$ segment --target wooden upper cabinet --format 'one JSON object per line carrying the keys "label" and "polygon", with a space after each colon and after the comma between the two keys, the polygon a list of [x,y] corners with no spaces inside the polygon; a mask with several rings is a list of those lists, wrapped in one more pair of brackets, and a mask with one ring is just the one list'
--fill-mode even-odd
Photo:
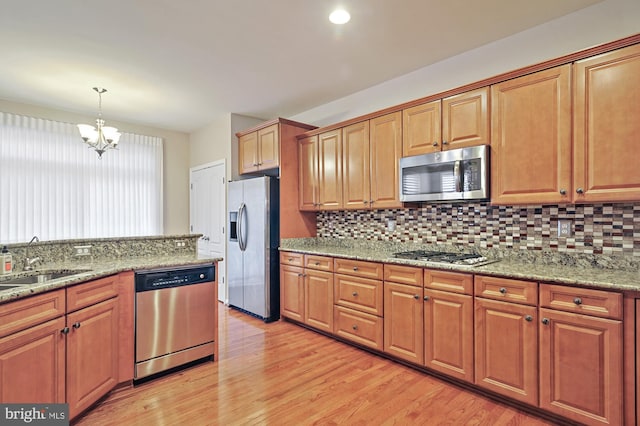
{"label": "wooden upper cabinet", "polygon": [[441,150],[441,101],[437,100],[432,102],[427,103],[403,110],[403,144],[402,157],[418,155]]}
{"label": "wooden upper cabinet", "polygon": [[239,159],[239,174],[248,173],[277,168],[279,167],[279,124],[276,123],[262,129],[243,135],[239,137],[239,149],[238,153]]}
{"label": "wooden upper cabinet", "polygon": [[490,144],[490,116],[489,87],[482,88],[423,104],[403,110],[403,150],[402,154],[404,157],[466,147]]}
{"label": "wooden upper cabinet", "polygon": [[571,65],[561,66],[510,80],[492,86],[491,104],[492,108],[492,156],[491,160],[492,174],[492,188],[491,201],[495,204],[519,204],[564,203],[571,201],[571,94],[570,87]]}
{"label": "wooden upper cabinet", "polygon": [[342,181],[343,199],[343,206],[347,209],[361,209],[369,207],[371,197],[370,184],[370,154],[369,121],[353,124],[342,129],[342,159],[343,177]]}
{"label": "wooden upper cabinet", "polygon": [[254,172],[258,170],[258,155],[257,132],[253,132],[239,137],[238,156],[239,154],[239,174]]}
{"label": "wooden upper cabinet", "polygon": [[298,140],[298,146],[299,180],[298,185],[299,193],[298,198],[300,210],[317,210],[318,198],[318,135],[309,137]]}
{"label": "wooden upper cabinet", "polygon": [[258,131],[257,141],[259,156],[259,169],[264,170],[276,168],[279,166],[279,124],[275,124]]}
{"label": "wooden upper cabinet", "polygon": [[385,115],[370,120],[371,189],[370,207],[378,209],[403,207],[399,195],[399,160],[402,155],[402,112],[398,112]]}
{"label": "wooden upper cabinet", "polygon": [[341,163],[342,149],[342,134],[341,129],[331,131],[319,134],[318,147],[318,181],[319,209],[324,210],[336,210],[342,208],[342,167]]}
{"label": "wooden upper cabinet", "polygon": [[640,45],[635,45],[576,62],[574,66],[575,79],[574,164],[574,198],[576,202],[631,201],[640,200],[640,171],[638,154],[640,147]]}
{"label": "wooden upper cabinet", "polygon": [[485,87],[476,90],[449,97],[442,100],[442,149],[444,150],[490,144],[490,139],[489,88]]}

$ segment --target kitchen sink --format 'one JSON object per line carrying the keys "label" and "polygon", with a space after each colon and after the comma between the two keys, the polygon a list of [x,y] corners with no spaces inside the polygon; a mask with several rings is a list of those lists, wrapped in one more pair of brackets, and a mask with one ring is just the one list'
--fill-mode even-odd
{"label": "kitchen sink", "polygon": [[84,269],[82,270],[60,271],[43,271],[37,272],[31,275],[18,277],[6,280],[0,280],[0,290],[4,290],[15,287],[14,284],[22,285],[29,284],[34,284],[47,282],[56,279],[88,272],[91,270]]}

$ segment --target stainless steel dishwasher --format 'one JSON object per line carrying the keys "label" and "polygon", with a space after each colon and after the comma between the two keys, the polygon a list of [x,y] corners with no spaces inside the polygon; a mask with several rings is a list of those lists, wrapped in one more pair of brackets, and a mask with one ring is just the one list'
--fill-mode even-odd
{"label": "stainless steel dishwasher", "polygon": [[203,358],[211,358],[214,353],[214,341],[216,322],[215,265],[200,265],[135,271],[136,306],[135,317],[135,370],[134,379],[139,379]]}

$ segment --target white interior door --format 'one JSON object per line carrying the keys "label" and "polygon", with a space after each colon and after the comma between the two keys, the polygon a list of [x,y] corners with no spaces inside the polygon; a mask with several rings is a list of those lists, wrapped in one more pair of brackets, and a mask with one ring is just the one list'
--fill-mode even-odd
{"label": "white interior door", "polygon": [[[226,168],[224,160],[207,164],[190,169],[190,232],[203,235],[198,241],[198,255],[202,257],[219,257],[226,258],[225,246],[226,182]],[[218,281],[218,299],[227,303],[225,261],[218,263],[217,275]]]}

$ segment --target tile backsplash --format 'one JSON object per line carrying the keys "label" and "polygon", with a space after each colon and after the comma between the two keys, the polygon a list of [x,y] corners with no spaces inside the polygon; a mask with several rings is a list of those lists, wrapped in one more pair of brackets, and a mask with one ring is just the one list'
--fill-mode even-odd
{"label": "tile backsplash", "polygon": [[[324,212],[317,213],[317,237],[355,239],[398,242],[441,243],[489,248],[529,250],[547,250],[570,253],[617,255],[640,257],[640,203],[569,205],[495,206],[485,202],[442,204],[424,205],[418,208]],[[569,221],[572,235],[565,237],[558,237],[558,220]],[[395,221],[395,230],[388,222]]]}

